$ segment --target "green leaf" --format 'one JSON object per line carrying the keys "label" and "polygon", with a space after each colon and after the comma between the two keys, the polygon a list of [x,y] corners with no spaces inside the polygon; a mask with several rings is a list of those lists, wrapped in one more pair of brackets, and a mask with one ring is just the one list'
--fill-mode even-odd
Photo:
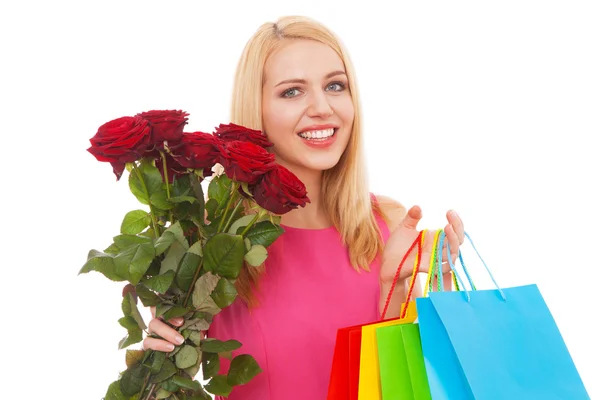
{"label": "green leaf", "polygon": [[129,330],[127,335],[122,339],[119,341],[118,348],[119,350],[124,349],[129,346],[133,344],[141,342],[143,339],[142,329],[137,329],[135,330]]}
{"label": "green leaf", "polygon": [[222,309],[231,305],[236,298],[238,293],[234,285],[230,281],[225,278],[221,278],[215,288],[211,295],[212,298],[217,306]]}
{"label": "green leaf", "polygon": [[138,393],[141,389],[147,372],[147,368],[140,364],[132,368],[128,368],[123,374],[120,381],[120,388],[123,393],[127,396],[132,396]]}
{"label": "green leaf", "polygon": [[197,270],[200,266],[202,259],[199,255],[194,254],[189,251],[183,256],[175,277],[177,286],[183,291],[187,292],[191,285],[195,274]]}
{"label": "green leaf", "polygon": [[183,324],[181,328],[183,329],[187,329],[195,331],[204,331],[208,330],[210,326],[209,322],[202,318],[192,318],[194,319],[188,320]]}
{"label": "green leaf", "polygon": [[202,257],[203,255],[202,243],[201,241],[197,241],[189,248],[188,252],[191,253],[195,254]]}
{"label": "green leaf", "polygon": [[238,229],[246,226],[250,223],[251,223],[255,216],[255,214],[250,214],[242,217],[236,220],[231,226],[228,231],[228,233],[233,234],[237,234]]}
{"label": "green leaf", "polygon": [[137,322],[134,318],[130,316],[125,316],[127,317],[123,317],[118,320],[119,324],[127,330],[129,330],[127,331],[139,329],[138,323]]}
{"label": "green leaf", "polygon": [[195,347],[188,345],[184,345],[179,352],[175,355],[175,363],[178,368],[183,369],[188,368],[196,364],[198,357],[198,353]]}
{"label": "green leaf", "polygon": [[221,174],[212,178],[209,184],[208,191],[208,195],[210,199],[215,199],[220,207],[224,207],[229,199],[231,188],[231,181],[225,174]]}
{"label": "green leaf", "polygon": [[162,315],[163,319],[167,321],[173,318],[179,317],[184,315],[189,311],[184,307],[178,306],[174,306],[171,308]]}
{"label": "green leaf", "polygon": [[251,249],[245,254],[244,258],[249,265],[256,267],[262,265],[267,258],[268,253],[266,248],[261,245],[253,245]]}
{"label": "green leaf", "polygon": [[149,307],[158,305],[161,301],[160,297],[159,297],[151,290],[145,286],[145,282],[143,281],[136,286],[136,293],[138,297],[142,303],[145,307]]}
{"label": "green leaf", "polygon": [[194,330],[192,331],[188,331],[189,333],[188,339],[196,346],[199,347],[202,339],[202,334],[198,331]]}
{"label": "green leaf", "polygon": [[172,393],[166,390],[161,387],[156,392],[155,397],[157,400],[161,400],[166,399],[170,397]]}
{"label": "green leaf", "polygon": [[154,353],[153,351],[152,362],[150,369],[151,373],[154,374],[158,373],[161,369],[165,361],[167,356],[164,352],[156,351]]}
{"label": "green leaf", "polygon": [[255,359],[250,354],[237,355],[232,361],[227,377],[227,382],[231,385],[241,385],[246,384],[262,371]]}
{"label": "green leaf", "polygon": [[142,210],[135,210],[127,213],[124,218],[122,222],[120,230],[122,234],[135,235],[141,232],[145,229],[150,225],[151,221],[150,215],[146,211]]}
{"label": "green leaf", "polygon": [[163,274],[152,277],[142,282],[146,287],[159,293],[164,294],[169,288],[173,281],[175,274],[171,269]]}
{"label": "green leaf", "polygon": [[145,350],[126,350],[126,364],[128,368],[132,367],[142,362],[142,360],[145,354]]}
{"label": "green leaf", "polygon": [[182,195],[184,196],[176,196],[172,197],[167,201],[178,204],[179,203],[186,202],[192,204],[199,202],[197,201],[199,200],[195,197]]}
{"label": "green leaf", "polygon": [[105,253],[95,250],[91,250],[88,254],[88,260],[84,265],[79,272],[79,274],[86,273],[92,271],[96,271],[101,273],[109,279],[113,281],[122,281],[126,280],[126,277],[122,277],[117,273],[116,268],[114,261],[114,255]]}
{"label": "green leaf", "polygon": [[132,317],[137,323],[140,329],[146,329],[146,326],[136,305],[135,300],[132,294],[129,291],[123,298],[121,306],[123,313],[125,317]]}
{"label": "green leaf", "polygon": [[175,204],[169,201],[166,191],[162,190],[152,194],[150,197],[150,201],[151,205],[157,209],[167,211],[173,209],[175,206]]}
{"label": "green leaf", "polygon": [[177,241],[172,244],[167,253],[165,257],[161,263],[160,273],[161,275],[169,271],[175,272],[181,260],[186,253],[188,246],[183,246]]}
{"label": "green leaf", "polygon": [[120,386],[120,380],[112,382],[109,386],[108,389],[104,397],[104,400],[129,400],[132,398],[129,396],[127,396],[122,393]]}
{"label": "green leaf", "polygon": [[213,198],[210,198],[206,203],[205,208],[206,206],[207,215],[207,219],[210,221],[214,221],[216,216],[216,212],[219,206],[219,205],[218,201]]}
{"label": "green leaf", "polygon": [[200,383],[191,379],[179,376],[174,376],[172,379],[173,382],[182,388],[189,389],[196,391],[200,389]]}
{"label": "green leaf", "polygon": [[218,353],[236,350],[243,345],[238,341],[234,340],[221,341],[216,339],[206,339],[201,341],[201,350],[204,352],[214,353]]}
{"label": "green leaf", "polygon": [[202,355],[202,363],[203,377],[205,380],[210,378],[218,374],[220,367],[220,362],[219,355],[215,353],[210,353],[204,352]]}
{"label": "green leaf", "polygon": [[201,351],[198,347],[194,347],[197,353],[197,359],[196,363],[192,366],[184,369],[184,373],[185,371],[189,376],[193,378],[199,371],[201,367],[202,352]]}
{"label": "green leaf", "polygon": [[212,299],[209,297],[217,285],[219,280],[219,277],[209,272],[206,272],[198,278],[195,284],[194,289],[192,295],[192,302],[195,308],[198,309],[206,305],[208,299]]}
{"label": "green leaf", "polygon": [[242,267],[245,251],[244,246],[243,237],[238,235],[232,235],[225,233],[220,233],[208,240],[204,249],[204,268],[208,271],[213,272],[223,277],[230,278],[237,278]]}
{"label": "green leaf", "polygon": [[151,243],[152,239],[146,236],[130,235],[122,234],[114,237],[113,240],[115,245],[121,250],[137,244],[147,243]]}
{"label": "green leaf", "polygon": [[113,243],[107,247],[104,251],[104,253],[111,254],[113,255],[118,254],[118,253],[120,250],[116,244]]}
{"label": "green leaf", "polygon": [[211,393],[219,396],[223,396],[227,397],[231,392],[233,388],[228,382],[228,377],[224,375],[215,375],[205,387],[206,390]]}
{"label": "green leaf", "polygon": [[157,239],[154,245],[155,249],[155,253],[157,256],[163,254],[173,243],[176,239],[175,240],[175,235],[171,232],[167,230]]}
{"label": "green leaf", "polygon": [[134,285],[136,285],[144,275],[152,262],[155,255],[152,243],[142,243],[126,248],[116,255],[114,259],[117,273],[122,276],[127,274],[129,281]]}
{"label": "green leaf", "polygon": [[[129,186],[131,191],[140,202],[147,205],[149,204],[149,196],[151,196],[155,193],[162,190],[163,184],[162,178],[158,169],[148,161],[143,161],[137,168],[141,174],[145,185],[145,189],[136,171],[132,171],[129,176]],[[147,189],[148,193],[145,193]]]}
{"label": "green leaf", "polygon": [[172,382],[172,378],[161,383],[162,388],[163,388],[168,391],[173,392],[175,392],[179,390],[179,386],[178,386]]}
{"label": "green leaf", "polygon": [[261,245],[267,247],[271,245],[284,231],[280,226],[274,224],[269,221],[263,221],[258,223],[247,232],[246,236],[250,241],[254,245]]}
{"label": "green leaf", "polygon": [[175,364],[168,358],[166,358],[162,366],[160,371],[156,374],[151,375],[150,379],[150,383],[159,383],[169,378],[175,374],[177,370]]}
{"label": "green leaf", "polygon": [[167,311],[174,307],[172,304],[168,304],[160,303],[162,304],[158,304],[156,308],[156,318],[163,316]]}

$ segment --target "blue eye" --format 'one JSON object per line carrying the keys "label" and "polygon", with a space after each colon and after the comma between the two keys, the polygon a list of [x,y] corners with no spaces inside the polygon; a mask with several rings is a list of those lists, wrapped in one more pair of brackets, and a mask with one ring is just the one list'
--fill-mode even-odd
{"label": "blue eye", "polygon": [[293,97],[298,94],[299,90],[296,88],[292,88],[288,89],[281,94],[281,97],[285,97],[289,98]]}
{"label": "blue eye", "polygon": [[341,91],[345,90],[346,87],[345,84],[344,84],[340,82],[333,82],[327,86],[327,91],[330,88],[334,87],[333,91]]}

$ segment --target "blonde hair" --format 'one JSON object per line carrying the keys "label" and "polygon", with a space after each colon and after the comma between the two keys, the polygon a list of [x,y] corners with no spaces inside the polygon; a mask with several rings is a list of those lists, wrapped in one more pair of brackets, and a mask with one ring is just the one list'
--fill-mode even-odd
{"label": "blonde hair", "polygon": [[[340,40],[329,30],[317,21],[302,16],[289,16],[280,18],[276,23],[263,23],[247,43],[238,64],[233,89],[231,111],[231,122],[262,131],[262,91],[264,79],[264,67],[268,58],[290,40],[297,39],[314,40],[327,45],[335,51],[341,59],[345,67],[355,113],[354,123],[348,145],[336,166],[324,172],[321,198],[325,211],[340,234],[344,245],[348,248],[351,264],[358,271],[362,269],[368,271],[370,263],[380,254],[383,248],[383,239],[373,211],[383,217],[378,205],[371,200],[368,188],[363,152],[360,105],[355,73],[350,59]],[[249,305],[257,304],[252,292],[258,283],[262,270],[244,267],[238,279],[238,292]]]}

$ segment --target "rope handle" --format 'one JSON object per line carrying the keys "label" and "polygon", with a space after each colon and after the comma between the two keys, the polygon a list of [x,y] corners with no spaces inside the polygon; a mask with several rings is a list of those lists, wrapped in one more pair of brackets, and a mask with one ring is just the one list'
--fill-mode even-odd
{"label": "rope handle", "polygon": [[[387,312],[396,285],[399,279],[400,272],[409,255],[416,246],[418,246],[418,251],[416,261],[418,260],[422,250],[422,242],[424,235],[424,231],[420,231],[417,237],[411,245],[403,257],[397,269],[393,280],[392,285],[388,294],[384,308],[380,318],[382,321]],[[410,300],[410,292],[408,298]]]}

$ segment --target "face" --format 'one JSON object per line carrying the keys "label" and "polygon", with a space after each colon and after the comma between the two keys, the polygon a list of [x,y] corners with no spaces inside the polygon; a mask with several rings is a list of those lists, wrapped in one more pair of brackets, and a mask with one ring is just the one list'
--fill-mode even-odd
{"label": "face", "polygon": [[274,145],[274,152],[279,162],[295,172],[302,170],[324,171],[331,168],[337,164],[348,143],[354,119],[354,109],[343,62],[333,49],[326,45],[312,40],[292,40],[269,57],[265,65],[262,99],[264,131]]}

